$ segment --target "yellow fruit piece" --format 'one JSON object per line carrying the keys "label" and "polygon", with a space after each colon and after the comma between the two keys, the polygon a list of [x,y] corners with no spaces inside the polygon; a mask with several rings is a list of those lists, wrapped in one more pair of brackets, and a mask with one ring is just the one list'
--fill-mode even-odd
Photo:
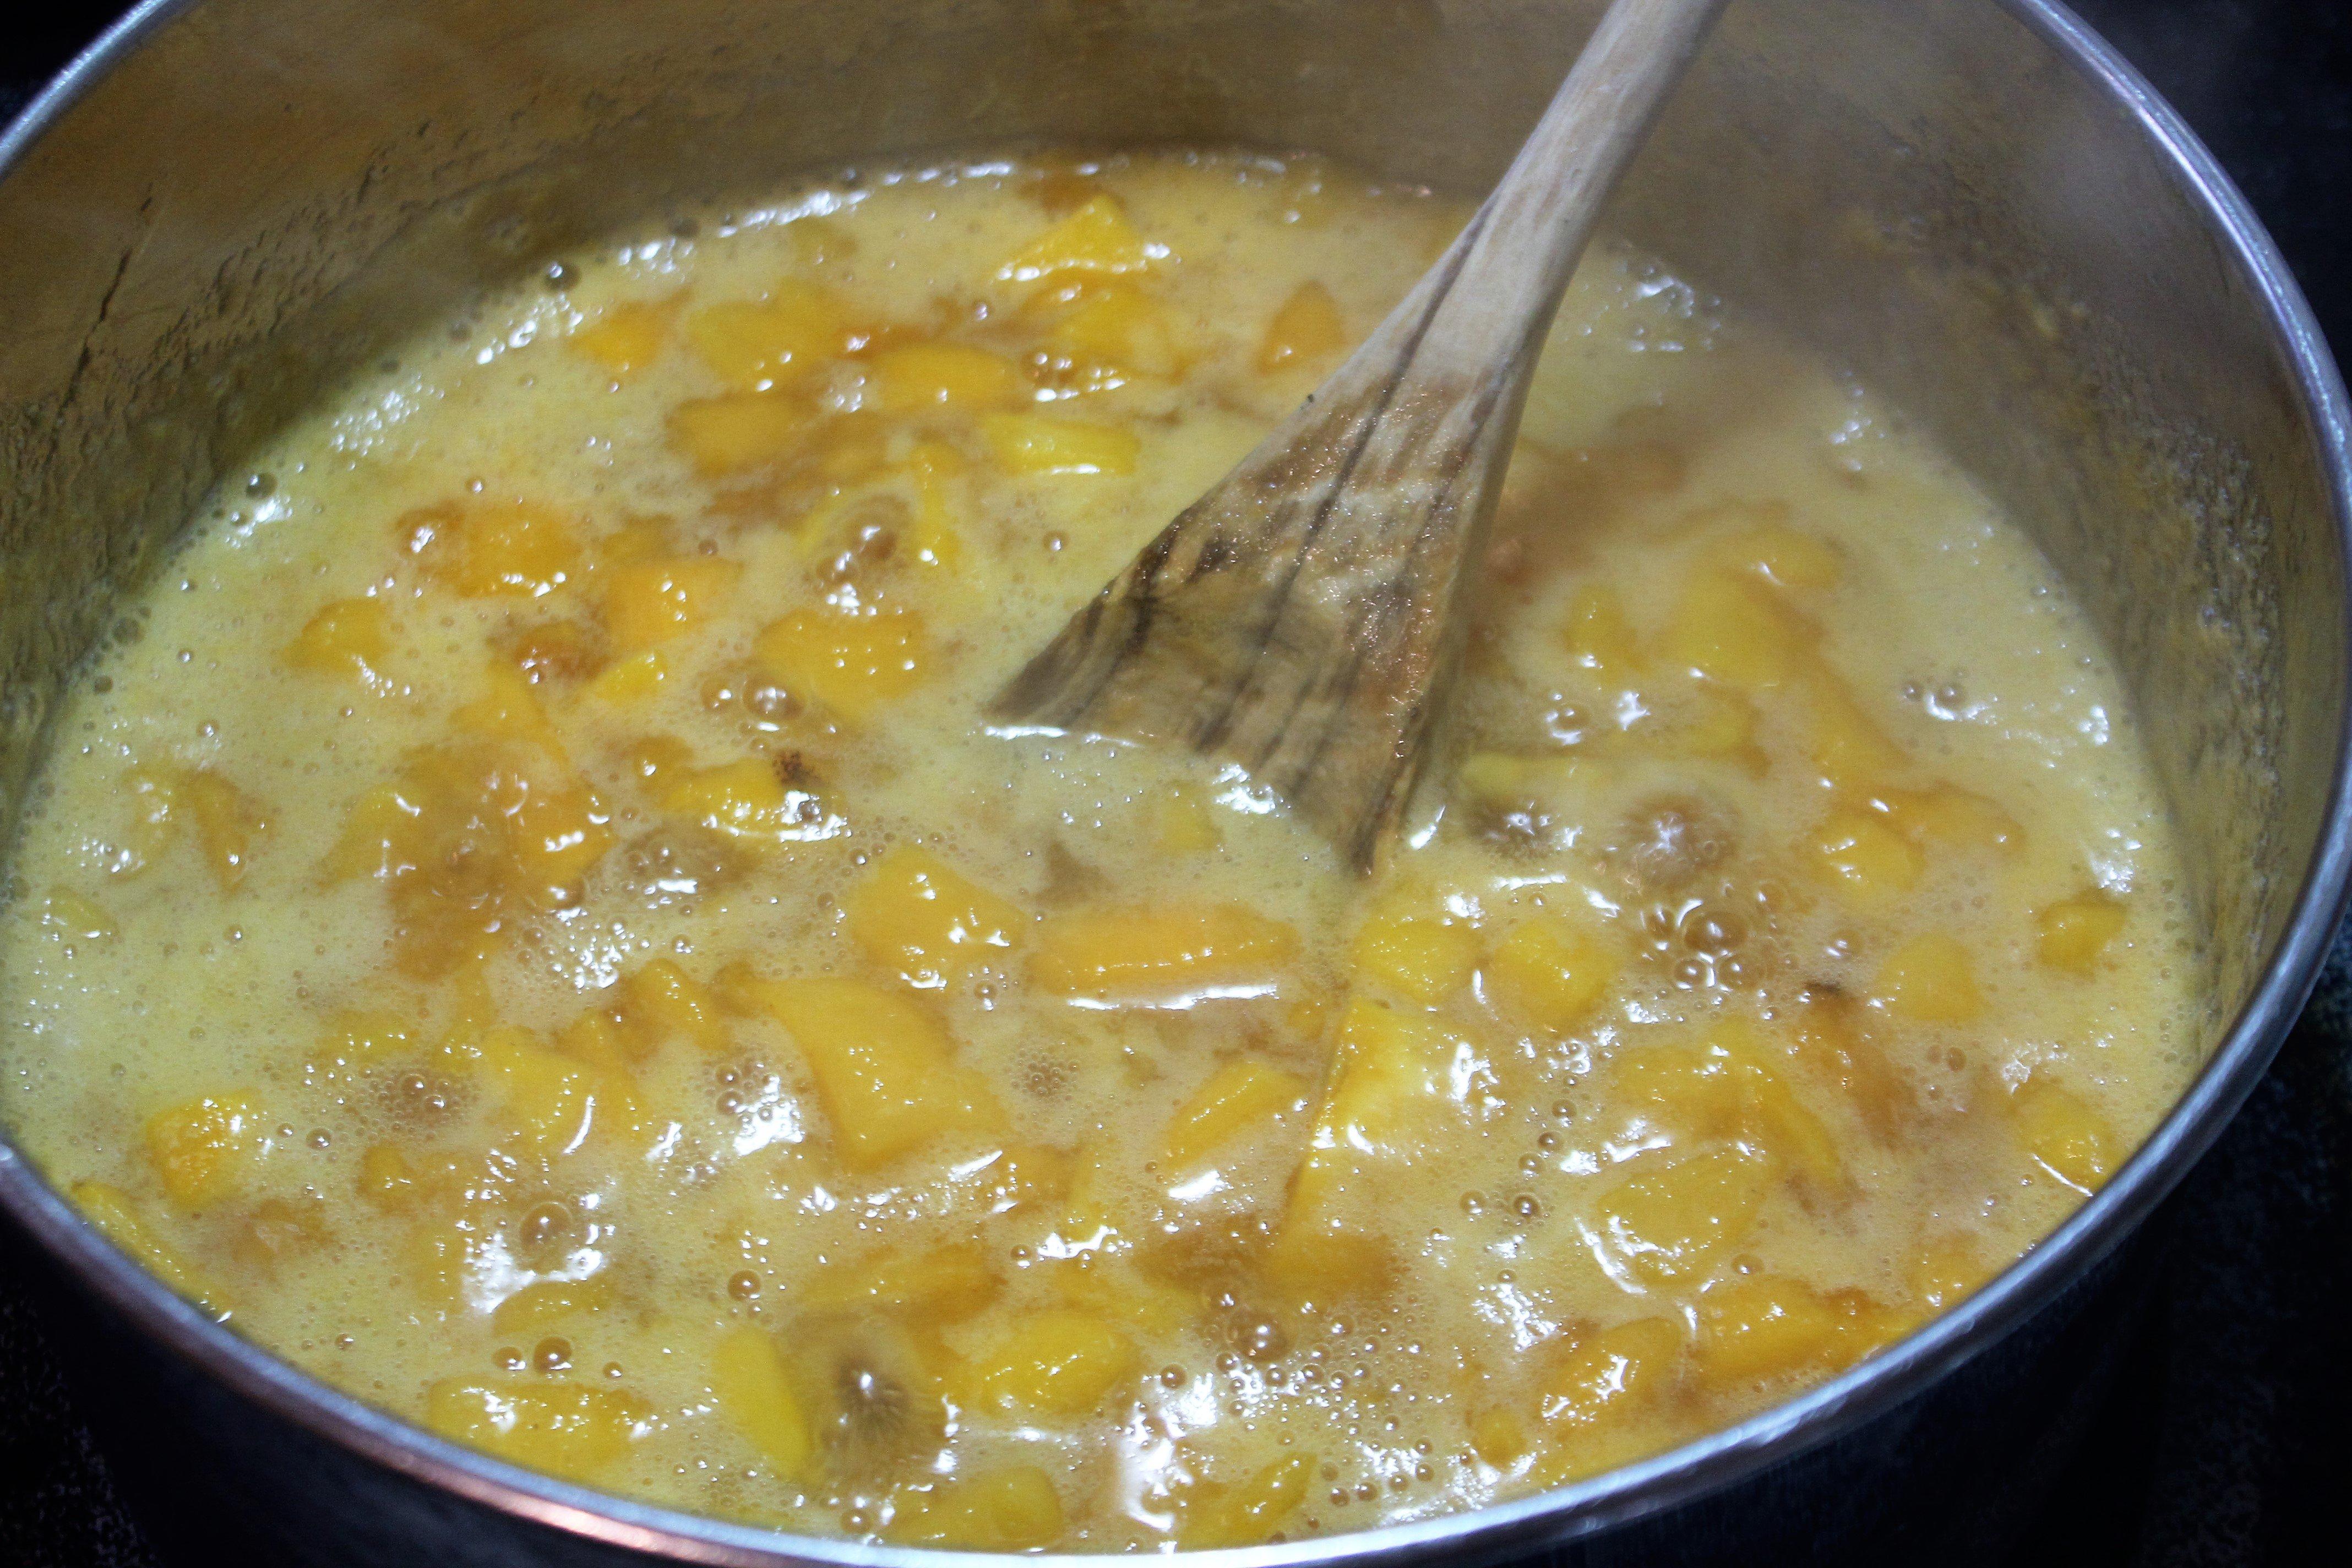
{"label": "yellow fruit piece", "polygon": [[1140,1365],[1140,1353],[1125,1331],[1100,1317],[1076,1310],[1055,1308],[1024,1314],[1014,1328],[974,1357],[971,1373],[982,1405],[1013,1415],[1076,1416],[1095,1409],[1114,1388],[1131,1379]]}
{"label": "yellow fruit piece", "polygon": [[1062,1505],[1050,1477],[1037,1466],[1017,1465],[988,1468],[930,1482],[928,1488],[899,1493],[892,1519],[882,1531],[887,1540],[901,1544],[1000,1553],[1037,1552],[1051,1547],[1062,1538],[1066,1527]]}
{"label": "yellow fruit piece", "polygon": [[613,567],[605,574],[601,616],[616,651],[625,655],[651,647],[681,636],[716,613],[732,593],[743,570],[738,563],[719,558],[695,556],[645,560]]}
{"label": "yellow fruit piece", "polygon": [[451,715],[454,729],[478,737],[515,742],[541,754],[536,761],[549,764],[549,771],[568,773],[571,766],[561,738],[527,678],[520,670],[502,663],[494,663],[487,671],[485,695],[457,709]]}
{"label": "yellow fruit piece", "polygon": [[748,759],[685,773],[662,788],[658,798],[663,810],[690,819],[735,841],[756,845],[778,845],[830,838],[840,831],[841,820],[826,812],[815,794],[784,785],[772,763]]}
{"label": "yellow fruit piece", "polygon": [[615,707],[633,705],[656,696],[669,679],[669,667],[659,650],[649,648],[616,660],[594,677],[583,689],[585,695],[598,702]]}
{"label": "yellow fruit piece", "polygon": [[381,600],[362,597],[331,601],[314,614],[280,655],[290,668],[352,679],[373,687],[381,681],[391,643],[388,611]]}
{"label": "yellow fruit piece", "polygon": [[1815,857],[1815,869],[1832,885],[1869,904],[1884,903],[1915,886],[1925,868],[1925,857],[1916,845],[1880,816],[1849,807],[1837,809],[1811,836],[1808,846]]}
{"label": "yellow fruit piece", "polygon": [[179,832],[183,819],[177,811],[179,793],[172,773],[134,766],[122,773],[117,785],[126,798],[129,810],[128,829],[114,857],[107,863],[110,875],[129,876],[142,872],[168,849]]}
{"label": "yellow fruit piece", "polygon": [[[1734,1082],[1738,1091],[1748,1140],[1788,1164],[1819,1191],[1832,1194],[1847,1190],[1850,1182],[1837,1140],[1781,1078],[1749,1051],[1732,1051]],[[1725,1038],[1725,1029],[1719,1026],[1716,1037]]]}
{"label": "yellow fruit piece", "polygon": [[425,1424],[436,1433],[516,1465],[577,1480],[589,1480],[625,1455],[631,1444],[654,1429],[653,1411],[626,1390],[564,1382],[509,1378],[482,1379],[451,1378],[434,1383],[425,1394]]}
{"label": "yellow fruit piece", "polygon": [[1643,658],[1638,637],[1618,592],[1605,584],[1589,584],[1579,589],[1571,598],[1561,636],[1564,647],[1580,666],[1616,677],[1641,669]]}
{"label": "yellow fruit piece", "polygon": [[1727,572],[1702,570],[1690,578],[1668,626],[1664,647],[1673,662],[1739,689],[1779,687],[1795,678],[1805,666],[1818,636],[1812,627],[1777,599],[1768,585]]}
{"label": "yellow fruit piece", "polygon": [[1179,784],[1151,802],[1150,815],[1155,837],[1161,851],[1171,856],[1203,855],[1217,849],[1223,840],[1208,804],[1190,785]]}
{"label": "yellow fruit piece", "polygon": [[1029,921],[1014,905],[971,881],[927,849],[902,845],[885,853],[844,900],[845,920],[850,935],[874,962],[895,971],[907,983],[921,989],[938,989],[984,966],[999,966],[1024,937]]}
{"label": "yellow fruit piece", "polygon": [[398,520],[404,546],[427,581],[467,597],[543,597],[576,576],[580,554],[572,519],[557,508],[529,501],[443,503],[410,512]]}
{"label": "yellow fruit piece", "polygon": [[1975,1247],[1963,1237],[1948,1235],[1924,1245],[1910,1261],[1905,1276],[1911,1293],[1926,1307],[1939,1311],[1950,1309],[1979,1288],[1993,1271],[1979,1258]]}
{"label": "yellow fruit piece", "polygon": [[1755,705],[1742,694],[1712,685],[1698,685],[1685,694],[1674,711],[1669,734],[1671,747],[1685,756],[1740,761],[1755,772],[1761,772],[1766,760],[1757,745],[1759,717]]}
{"label": "yellow fruit piece", "polygon": [[1651,1317],[1621,1323],[1577,1339],[1548,1371],[1540,1384],[1538,1414],[1548,1426],[1574,1430],[1617,1419],[1655,1400],[1670,1383],[1681,1358],[1685,1337],[1684,1326],[1670,1317]]}
{"label": "yellow fruit piece", "polygon": [[673,304],[633,302],[609,307],[593,321],[571,331],[566,343],[616,378],[625,378],[650,364],[666,346],[674,313]]}
{"label": "yellow fruit piece", "polygon": [[793,611],[761,630],[753,647],[761,665],[797,695],[813,700],[850,722],[863,721],[881,706],[908,694],[927,677],[929,655],[923,623],[913,611],[889,607],[847,608],[829,605]]}
{"label": "yellow fruit piece", "polygon": [[118,924],[110,913],[97,902],[62,885],[53,886],[45,897],[41,924],[60,932],[68,939],[93,942],[110,941],[120,933]]}
{"label": "yellow fruit piece", "polygon": [[545,1048],[529,1030],[502,1026],[488,1032],[478,1045],[483,1061],[504,1091],[503,1110],[508,1122],[528,1138],[538,1152],[552,1155],[572,1152],[585,1142],[593,1125],[598,1107],[598,1085],[592,1070],[561,1053]]}
{"label": "yellow fruit piece", "polygon": [[1028,971],[1034,982],[1054,995],[1112,1004],[1164,1005],[1204,994],[1257,994],[1269,993],[1297,954],[1298,940],[1292,927],[1238,904],[1198,905],[1174,904],[1154,909],[1076,912],[1047,921],[1036,940]]}
{"label": "yellow fruit piece", "polygon": [[956,1060],[952,1040],[930,1014],[901,994],[856,981],[835,978],[749,983],[760,1005],[787,1027],[807,1061],[833,1132],[837,1154],[855,1170],[873,1169],[943,1137],[984,1133],[1003,1126],[1003,1114],[982,1076]]}
{"label": "yellow fruit piece", "polygon": [[647,1049],[674,1038],[684,1038],[710,1053],[724,1051],[732,1042],[719,1014],[719,1001],[710,988],[692,979],[673,959],[657,957],[632,972],[622,982],[621,1016],[625,1027]]}
{"label": "yellow fruit piece", "polygon": [[2108,945],[2120,934],[2126,922],[2126,905],[2103,890],[2093,889],[2048,906],[2037,913],[2037,956],[2042,963],[2076,975],[2087,975],[2094,972]]}
{"label": "yellow fruit piece", "polygon": [[507,812],[509,847],[518,876],[527,889],[548,891],[575,888],[615,841],[608,814],[593,793],[577,787],[551,794],[534,793]]}
{"label": "yellow fruit piece", "polygon": [[1808,754],[1822,776],[1833,789],[1862,795],[1908,764],[1908,757],[1867,712],[1843,680],[1818,665],[1811,670],[1804,685],[1811,710]]}
{"label": "yellow fruit piece", "polygon": [[2018,1089],[2011,1104],[2021,1146],[2036,1163],[2068,1185],[2086,1194],[2097,1191],[2119,1162],[2117,1140],[2107,1121],[2078,1097],[2053,1083],[2036,1079]]}
{"label": "yellow fruit piece", "polygon": [[1032,400],[1033,389],[1016,363],[1005,356],[971,343],[936,341],[901,344],[880,351],[869,361],[875,405],[887,415],[905,415],[941,409],[970,414],[1014,407]]}
{"label": "yellow fruit piece", "polygon": [[849,1264],[824,1266],[803,1274],[798,1283],[802,1302],[815,1310],[912,1311],[927,1323],[960,1321],[985,1309],[1000,1293],[1003,1282],[985,1248],[977,1241],[947,1243],[923,1249],[889,1248]]}
{"label": "yellow fruit piece", "polygon": [[1330,292],[1319,280],[1310,280],[1297,287],[1269,321],[1256,355],[1256,367],[1260,374],[1320,365],[1347,349],[1350,341],[1346,323]]}
{"label": "yellow fruit piece", "polygon": [[1129,220],[1119,201],[1108,194],[1100,194],[1083,204],[1009,258],[996,271],[999,280],[1028,282],[1072,272],[1109,277],[1140,271],[1168,254],[1164,247],[1148,244]]}
{"label": "yellow fruit piece", "polygon": [[816,417],[811,408],[793,398],[774,393],[733,393],[680,403],[671,412],[666,424],[670,444],[706,479],[723,479],[787,458],[810,435]]}
{"label": "yellow fruit piece", "polygon": [[234,891],[245,880],[253,855],[271,828],[260,802],[208,767],[185,772],[177,782],[179,802],[193,814],[204,858],[223,891]]}
{"label": "yellow fruit piece", "polygon": [[1843,573],[1837,550],[1822,541],[1778,521],[1759,522],[1738,529],[1708,547],[1706,556],[1728,569],[1760,575],[1779,586],[1800,591],[1819,591],[1836,586]]}
{"label": "yellow fruit piece", "polygon": [[79,1209],[115,1246],[176,1292],[219,1316],[227,1314],[228,1300],[223,1290],[153,1233],[140,1215],[132,1198],[117,1187],[95,1180],[74,1183],[68,1193]]}
{"label": "yellow fruit piece", "polygon": [[1318,1462],[1312,1454],[1294,1454],[1270,1461],[1234,1486],[1204,1485],[1184,1495],[1174,1532],[1177,1544],[1187,1551],[1244,1546],[1262,1542],[1286,1521],[1304,1502],[1314,1481]]}
{"label": "yellow fruit piece", "polygon": [[1945,933],[1927,933],[1906,942],[1884,962],[1872,988],[1873,1001],[1897,1016],[1919,1023],[1966,1024],[1981,1017],[1985,1006],[1967,949],[1956,939]]}
{"label": "yellow fruit piece", "polygon": [[1025,413],[1001,413],[986,416],[982,427],[996,463],[1009,473],[1024,477],[1055,476],[1124,476],[1133,473],[1141,444],[1133,431],[1120,426]]}
{"label": "yellow fruit piece", "polygon": [[707,367],[735,390],[763,393],[794,383],[847,351],[857,330],[846,306],[833,291],[807,282],[785,281],[765,300],[720,302],[688,313],[683,326],[688,342]]}
{"label": "yellow fruit piece", "polygon": [[1847,1364],[1864,1350],[1853,1319],[1834,1302],[1801,1281],[1765,1274],[1730,1279],[1700,1297],[1695,1352],[1699,1374],[1718,1388],[1727,1389],[1805,1370],[1836,1368]]}
{"label": "yellow fruit piece", "polygon": [[1597,1205],[1594,1229],[1603,1250],[1637,1282],[1654,1288],[1698,1278],[1748,1234],[1763,1197],[1769,1174],[1769,1163],[1737,1148],[1717,1148],[1667,1163],[1644,1159]]}
{"label": "yellow fruit piece", "polygon": [[778,1478],[789,1483],[806,1477],[818,1448],[813,1424],[793,1386],[775,1339],[763,1329],[740,1324],[721,1333],[711,1354],[711,1384],[720,1408],[733,1425],[771,1462]]}
{"label": "yellow fruit piece", "polygon": [[[1165,1336],[1184,1327],[1199,1318],[1202,1304],[1198,1294],[1147,1278],[1123,1258],[1113,1258],[1104,1254],[1087,1254],[1056,1270],[1055,1279],[1063,1304],[1107,1320],[1125,1323],[1149,1337]],[[1080,1228],[1080,1235],[1091,1234],[1096,1225],[1092,1222]]]}
{"label": "yellow fruit piece", "polygon": [[1878,789],[1874,797],[1889,820],[1906,835],[1957,848],[2012,854],[2023,848],[2023,827],[1996,803],[1983,796],[1946,783],[1921,791]]}
{"label": "yellow fruit piece", "polygon": [[1161,1170],[1171,1175],[1187,1171],[1230,1142],[1303,1110],[1313,1086],[1297,1075],[1260,1061],[1241,1058],[1225,1062],[1176,1110],[1162,1138]]}
{"label": "yellow fruit piece", "polygon": [[144,1128],[145,1151],[168,1195],[183,1207],[194,1209],[234,1190],[262,1151],[265,1136],[259,1114],[246,1095],[232,1093],[202,1098],[161,1110],[149,1118]]}
{"label": "yellow fruit piece", "polygon": [[362,1155],[356,1187],[360,1195],[371,1204],[390,1213],[405,1208],[423,1192],[419,1173],[403,1152],[392,1145],[381,1143],[368,1147]]}
{"label": "yellow fruit piece", "polygon": [[545,1280],[525,1287],[502,1299],[493,1311],[490,1324],[497,1332],[527,1341],[534,1340],[564,1324],[607,1310],[613,1302],[613,1290],[604,1275],[575,1280]]}
{"label": "yellow fruit piece", "polygon": [[1088,283],[1077,295],[1075,307],[1054,326],[1046,337],[1051,347],[1074,363],[1122,376],[1138,375],[1171,379],[1181,374],[1189,362],[1168,307],[1128,282]]}
{"label": "yellow fruit piece", "polygon": [[1546,1030],[1565,1033],[1598,1006],[1622,969],[1622,958],[1601,940],[1563,916],[1546,912],[1518,925],[1496,948],[1486,970],[1500,996],[1519,1014]]}
{"label": "yellow fruit piece", "polygon": [[1507,1471],[1531,1450],[1535,1437],[1528,1423],[1517,1411],[1502,1405],[1493,1405],[1478,1412],[1470,1418],[1468,1427],[1472,1448],[1481,1460],[1496,1469]]}
{"label": "yellow fruit piece", "polygon": [[1375,910],[1358,931],[1351,951],[1351,966],[1359,980],[1387,987],[1424,1005],[1434,1005],[1465,984],[1477,966],[1480,943],[1477,932],[1465,921],[1438,916],[1410,914],[1399,910]]}

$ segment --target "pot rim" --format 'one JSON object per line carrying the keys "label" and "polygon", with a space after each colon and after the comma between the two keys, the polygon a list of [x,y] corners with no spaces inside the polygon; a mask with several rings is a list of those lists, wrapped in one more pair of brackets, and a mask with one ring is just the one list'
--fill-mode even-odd
{"label": "pot rim", "polygon": [[[1847,1431],[1916,1394],[2001,1337],[2118,1244],[2179,1182],[2252,1090],[2307,999],[2346,907],[2352,855],[2352,694],[2347,692],[2323,832],[2277,949],[2242,1009],[2193,1083],[2121,1171],[2042,1242],[1970,1298],[1886,1351],[1789,1401],[1656,1457],[1551,1491],[1466,1512],[1293,1542],[1185,1553],[1213,1568],[1286,1568],[1291,1564],[1366,1562],[1442,1548],[1475,1560],[1533,1542],[1562,1542],[1622,1525],[1738,1481]],[[947,1568],[986,1561],[1037,1563],[1034,1556],[873,1545],[730,1522],[616,1497],[523,1469],[450,1442],[331,1387],[226,1329],[116,1249],[0,1135],[0,1206],[86,1288],[186,1363],[277,1415],[371,1462],[509,1515],[604,1543],[683,1562],[771,1568],[788,1563],[834,1563],[845,1568]],[[2343,381],[2302,290],[2243,195],[2189,128],[2145,79],[2059,0],[1993,0],[2131,120],[2163,157],[2170,181],[2201,209],[2259,300],[2273,345],[2286,353],[2326,469],[2330,509],[2352,564],[2352,433]],[[100,80],[199,0],[142,0],[63,68],[0,134],[0,178]],[[2352,566],[2339,613],[2352,644]],[[1100,1554],[1058,1553],[1044,1560],[1077,1565]]]}

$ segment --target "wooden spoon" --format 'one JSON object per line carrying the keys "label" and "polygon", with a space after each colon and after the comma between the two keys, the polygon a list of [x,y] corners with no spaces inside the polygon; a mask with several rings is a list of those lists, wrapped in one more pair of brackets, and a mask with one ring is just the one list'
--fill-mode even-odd
{"label": "wooden spoon", "polygon": [[1441,258],[1347,362],[1226,477],[1172,521],[993,699],[990,716],[1001,723],[1181,742],[1233,761],[1327,834],[1358,870],[1369,869],[1417,783],[1445,689],[1458,667],[1488,529],[1538,349],[1598,212],[1726,0],[1615,0],[1510,169]]}

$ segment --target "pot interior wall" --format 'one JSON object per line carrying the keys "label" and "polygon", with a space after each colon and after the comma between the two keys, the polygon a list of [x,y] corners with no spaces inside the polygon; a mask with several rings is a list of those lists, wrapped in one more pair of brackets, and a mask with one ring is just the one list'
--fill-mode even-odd
{"label": "pot interior wall", "polygon": [[[1497,174],[1580,45],[1598,5],[1574,0],[455,0],[394,7],[362,0],[214,0],[181,10],[33,143],[0,188],[0,830],[22,806],[62,677],[104,638],[139,634],[120,606],[220,474],[336,374],[550,253],[604,233],[651,226],[684,201],[770,189],[794,173],[1049,141],[1101,146],[1182,141],[1325,152],[1380,174],[1474,192]],[[2344,567],[2310,415],[2246,276],[2135,126],[1991,0],[1739,0],[1621,197],[1616,223],[1699,279],[1768,314],[1890,395],[2037,534],[2091,608],[2135,686],[2213,948],[2213,1037],[2234,1013],[2278,938],[2320,831],[2342,712]]]}

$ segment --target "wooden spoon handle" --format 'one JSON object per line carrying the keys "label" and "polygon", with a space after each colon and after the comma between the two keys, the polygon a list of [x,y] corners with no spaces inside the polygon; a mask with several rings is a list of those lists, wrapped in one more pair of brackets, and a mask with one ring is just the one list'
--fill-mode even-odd
{"label": "wooden spoon handle", "polygon": [[1440,264],[1423,281],[1444,296],[1427,319],[1414,371],[1428,375],[1486,375],[1533,354],[1608,197],[1727,0],[1615,0],[1512,164]]}

